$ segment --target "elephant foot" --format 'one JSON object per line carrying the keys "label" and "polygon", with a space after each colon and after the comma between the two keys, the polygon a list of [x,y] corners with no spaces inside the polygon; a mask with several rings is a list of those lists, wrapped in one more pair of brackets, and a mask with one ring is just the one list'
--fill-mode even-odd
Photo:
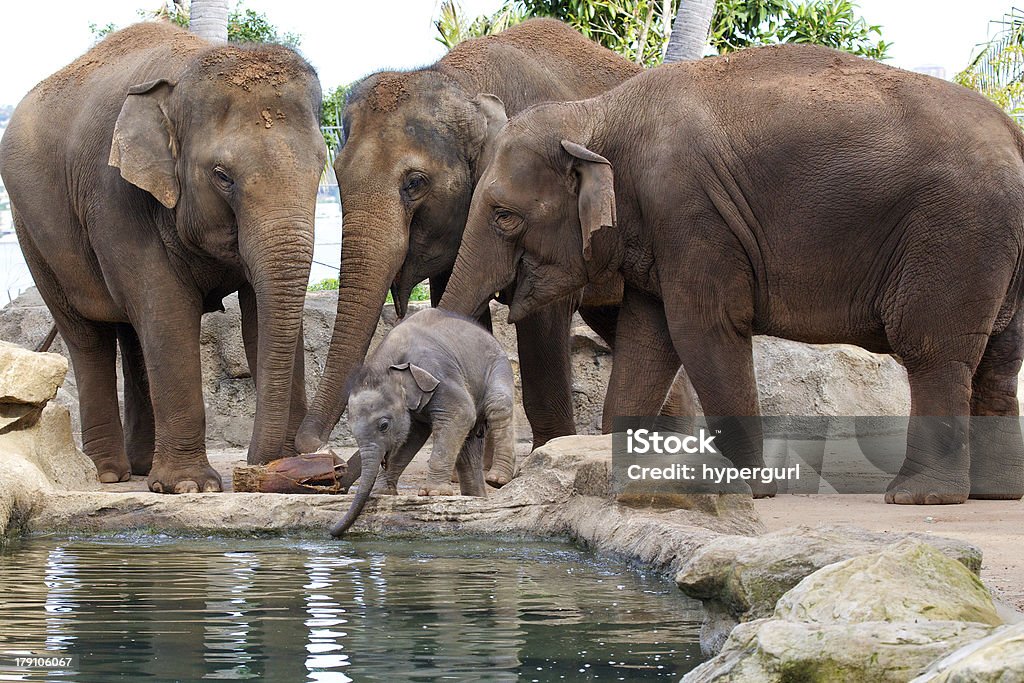
{"label": "elephant foot", "polygon": [[98,478],[100,482],[105,484],[129,481],[132,473],[128,471],[104,470],[106,471],[98,471]]}
{"label": "elephant foot", "polygon": [[886,504],[909,505],[938,505],[961,504],[967,501],[969,490],[969,485],[966,476],[962,483],[948,480],[944,481],[922,474],[905,475],[901,473],[890,484],[885,494],[885,500]]}
{"label": "elephant foot", "polygon": [[219,474],[207,463],[192,466],[170,465],[155,462],[148,479],[148,484],[151,491],[159,493],[179,494],[184,493],[219,492],[223,490],[222,482]]}
{"label": "elephant foot", "polygon": [[395,496],[398,495],[397,484],[386,483],[378,490],[374,493],[381,495]]}
{"label": "elephant foot", "polygon": [[510,473],[503,471],[490,470],[486,473],[485,480],[491,487],[500,488],[511,481],[513,477]]}
{"label": "elephant foot", "polygon": [[307,417],[296,433],[294,444],[296,451],[301,454],[319,452],[326,442],[326,440],[321,438],[321,430],[319,426],[312,424],[308,415]]}
{"label": "elephant foot", "polygon": [[765,483],[759,480],[755,481],[748,481],[754,499],[772,498],[776,496],[778,491],[777,483],[773,482]]}
{"label": "elephant foot", "polygon": [[106,484],[122,482],[128,481],[132,474],[132,468],[127,458],[123,456],[119,458],[113,458],[93,459],[95,465],[97,470],[97,475],[100,482]]}
{"label": "elephant foot", "polygon": [[440,483],[428,481],[419,491],[419,496],[450,496],[455,495],[454,489],[449,482]]}

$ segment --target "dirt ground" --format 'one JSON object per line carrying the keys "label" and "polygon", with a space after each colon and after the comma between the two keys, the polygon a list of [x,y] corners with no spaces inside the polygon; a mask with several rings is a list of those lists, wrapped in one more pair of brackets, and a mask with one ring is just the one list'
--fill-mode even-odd
{"label": "dirt ground", "polygon": [[1024,613],[1024,504],[1020,501],[969,501],[963,505],[921,507],[886,505],[880,495],[805,495],[793,494],[755,501],[755,507],[770,531],[799,525],[844,524],[881,532],[916,532],[933,534],[964,540],[980,548],[983,553],[982,579],[999,600]]}

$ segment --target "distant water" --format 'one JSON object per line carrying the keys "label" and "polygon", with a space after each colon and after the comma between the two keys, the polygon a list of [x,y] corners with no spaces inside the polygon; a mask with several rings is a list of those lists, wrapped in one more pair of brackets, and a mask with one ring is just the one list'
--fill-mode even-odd
{"label": "distant water", "polygon": [[[327,278],[337,278],[340,258],[341,216],[337,203],[322,202],[318,206],[315,227],[314,263],[311,269],[310,282],[315,283]],[[17,297],[18,294],[34,285],[32,277],[25,262],[15,235],[11,232],[0,236],[0,307]],[[10,224],[8,215],[0,217],[0,229]]]}

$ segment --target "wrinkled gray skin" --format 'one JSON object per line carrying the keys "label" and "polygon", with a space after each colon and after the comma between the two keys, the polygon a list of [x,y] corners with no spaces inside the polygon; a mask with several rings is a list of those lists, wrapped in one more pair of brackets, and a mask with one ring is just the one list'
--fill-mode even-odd
{"label": "wrinkled gray skin", "polygon": [[[17,108],[0,146],[0,171],[11,198],[16,231],[29,268],[69,350],[80,390],[83,446],[104,482],[124,481],[132,474],[149,475],[149,487],[156,492],[219,491],[222,480],[207,460],[199,349],[200,315],[220,308],[223,296],[239,292],[245,350],[257,389],[255,425],[248,454],[250,464],[287,456],[305,411],[301,322],[312,252],[315,197],[327,150],[318,126],[321,95],[315,72],[295,52],[281,46],[215,46],[169,24],[147,22],[117,32],[32,90]],[[124,370],[125,420],[120,420],[114,358],[119,346]]]}
{"label": "wrinkled gray skin", "polygon": [[[458,259],[440,306],[468,315],[483,308],[492,291],[517,283],[509,317],[513,322],[612,270],[626,282],[618,323],[616,356],[605,414],[649,415],[661,402],[647,357],[673,351],[687,369],[712,429],[722,426],[716,444],[738,466],[762,464],[761,424],[735,418],[759,415],[751,336],[761,333],[808,343],[845,343],[900,356],[908,374],[912,407],[904,464],[887,491],[886,502],[901,504],[954,504],[973,498],[1018,499],[1024,494],[1024,452],[1016,391],[1024,345],[1024,132],[987,99],[962,87],[820,47],[792,45],[748,50],[724,57],[658,67],[590,100],[540,105],[512,119],[496,138],[494,157],[477,186]],[[758,495],[772,492],[751,484]]]}
{"label": "wrinkled gray skin", "polygon": [[399,477],[430,435],[434,437],[426,481],[418,493],[425,496],[452,495],[451,473],[456,468],[462,495],[486,496],[483,460],[484,434],[494,452],[494,461],[485,479],[498,487],[509,481],[514,474],[513,377],[510,362],[497,341],[478,324],[437,308],[417,312],[392,329],[357,374],[348,405],[348,420],[359,447],[361,474],[357,494],[344,518],[331,529],[332,536],[340,536],[354,523],[369,498],[383,461],[386,494],[396,495]]}

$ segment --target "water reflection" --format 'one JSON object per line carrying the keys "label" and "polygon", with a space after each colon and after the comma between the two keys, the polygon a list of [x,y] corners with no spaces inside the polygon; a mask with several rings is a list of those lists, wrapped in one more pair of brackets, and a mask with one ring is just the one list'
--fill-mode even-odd
{"label": "water reflection", "polygon": [[433,681],[676,680],[699,661],[698,633],[701,613],[670,584],[591,557],[565,545],[454,541],[370,541],[330,543],[306,540],[198,539],[122,535],[102,538],[33,538],[15,542],[0,554],[0,648],[78,655],[77,669],[41,672],[12,669],[9,657],[0,662],[0,680],[105,680],[119,674],[133,680],[260,679],[298,681]]}

